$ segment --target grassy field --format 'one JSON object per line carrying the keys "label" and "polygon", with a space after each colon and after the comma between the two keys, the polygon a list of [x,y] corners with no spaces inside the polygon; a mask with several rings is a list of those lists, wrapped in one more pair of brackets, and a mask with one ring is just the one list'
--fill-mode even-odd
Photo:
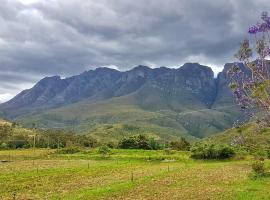
{"label": "grassy field", "polygon": [[264,199],[270,199],[270,178],[262,178],[255,180],[249,177],[251,170],[251,160],[209,161],[195,161],[189,158],[188,152],[177,152],[166,156],[163,151],[121,150],[112,150],[110,157],[104,157],[98,154],[96,150],[90,150],[74,154],[59,154],[52,150],[36,150],[24,150],[0,151],[0,199],[18,199],[22,200],[31,199],[68,199],[72,200],[77,199],[83,200],[102,199],[175,199]]}

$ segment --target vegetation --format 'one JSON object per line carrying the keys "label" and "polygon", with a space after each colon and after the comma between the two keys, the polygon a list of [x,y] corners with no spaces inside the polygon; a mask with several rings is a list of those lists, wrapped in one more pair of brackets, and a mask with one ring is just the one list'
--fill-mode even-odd
{"label": "vegetation", "polygon": [[74,154],[80,152],[80,149],[79,149],[75,147],[69,147],[71,148],[66,148],[58,149],[56,153],[61,154]]}
{"label": "vegetation", "polygon": [[6,149],[29,148],[62,148],[72,146],[90,147],[94,147],[98,145],[96,140],[92,136],[86,135],[79,135],[74,133],[70,131],[58,130],[47,130],[27,129],[17,124],[13,123],[6,122],[0,124],[0,149]]}
{"label": "vegetation", "polygon": [[108,156],[110,153],[111,152],[108,146],[101,146],[100,148],[99,146],[98,153],[101,154],[103,156]]}
{"label": "vegetation", "polygon": [[150,140],[147,136],[143,135],[136,135],[127,138],[123,138],[119,143],[118,147],[124,149],[140,149],[151,150],[149,149],[156,150],[161,149],[163,148],[162,144],[158,141],[152,138]]}
{"label": "vegetation", "polygon": [[252,169],[256,174],[261,175],[265,174],[266,169],[265,168],[264,162],[262,161],[257,161],[252,164]]}
{"label": "vegetation", "polygon": [[230,147],[227,145],[222,145],[202,143],[197,143],[191,147],[191,157],[197,159],[227,159],[233,157],[235,154],[235,152],[232,147]]}
{"label": "vegetation", "polygon": [[264,154],[264,157],[266,157],[268,149],[269,149],[270,141],[270,128],[262,128],[264,129],[259,128],[257,123],[249,123],[239,127],[230,129],[220,134],[204,139],[203,140],[208,143],[221,144],[226,144],[232,146],[239,151],[245,151],[250,154],[256,155],[260,154]]}
{"label": "vegetation", "polygon": [[[62,154],[56,150],[48,149],[28,149],[24,150],[10,150],[0,151],[0,161],[7,161],[0,164],[0,195],[1,199],[61,199],[65,200],[73,199],[102,199],[106,200],[113,199],[162,199],[166,200],[173,199],[218,199],[270,199],[269,184],[270,179],[267,175],[262,178],[252,179],[248,177],[252,170],[251,162],[247,156],[245,160],[214,161],[216,162],[195,160],[190,158],[189,152],[177,151],[172,150],[173,154],[165,155],[163,150],[159,151],[155,150],[131,150],[111,149],[110,157],[105,158],[98,153],[98,149],[86,149],[77,153],[67,154]],[[264,161],[269,166],[269,160]]]}
{"label": "vegetation", "polygon": [[[270,17],[267,12],[262,12],[261,18],[261,22],[258,22],[257,24],[250,27],[248,33],[253,36],[254,45],[250,45],[250,41],[246,38],[241,44],[239,50],[235,56],[238,58],[241,63],[235,63],[228,72],[231,81],[230,86],[237,102],[241,108],[248,117],[253,118],[258,110],[258,108],[263,111],[260,115],[264,115],[259,117],[260,119],[257,121],[261,128],[265,127],[269,127],[270,123],[269,119],[270,103],[269,99],[270,97],[269,88],[270,90],[269,67],[269,62],[267,59],[270,54],[270,50],[269,46],[270,44],[269,37],[264,36],[269,35],[270,27]],[[255,57],[255,61],[251,62],[250,60],[253,60]]]}
{"label": "vegetation", "polygon": [[191,145],[185,138],[181,137],[179,140],[171,141],[170,143],[170,147],[175,150],[182,151],[189,150]]}
{"label": "vegetation", "polygon": [[[176,100],[182,103],[179,105],[172,104],[176,108],[172,111],[170,107],[163,110],[164,105],[168,105],[168,102],[156,102],[160,97],[151,96],[154,100],[154,110],[150,109],[152,105],[137,105],[140,103],[145,103],[145,101],[140,102],[136,102],[137,98],[131,95],[115,98],[101,102],[95,103],[84,101],[60,108],[51,110],[33,116],[21,117],[20,122],[30,127],[34,121],[40,128],[51,128],[56,127],[73,129],[75,128],[77,132],[89,134],[101,141],[110,141],[116,138],[118,140],[127,135],[145,134],[150,135],[159,139],[168,141],[178,139],[184,137],[193,142],[197,137],[201,138],[221,131],[230,127],[239,115],[239,110],[232,106],[233,100],[225,105],[218,105],[213,109],[208,109],[197,102],[187,101],[187,97],[183,94]],[[128,129],[131,125],[132,129]],[[183,98],[183,101],[178,99]]]}

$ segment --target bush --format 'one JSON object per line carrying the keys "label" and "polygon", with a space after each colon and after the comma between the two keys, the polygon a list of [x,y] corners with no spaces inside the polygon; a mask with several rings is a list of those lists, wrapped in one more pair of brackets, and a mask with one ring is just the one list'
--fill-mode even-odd
{"label": "bush", "polygon": [[252,169],[255,174],[261,175],[265,174],[265,170],[266,172],[265,168],[264,163],[263,161],[257,161],[252,164]]}
{"label": "bush", "polygon": [[267,152],[264,150],[260,149],[256,151],[253,153],[253,154],[255,158],[255,159],[260,160],[264,160],[267,156]]}
{"label": "bush", "polygon": [[102,156],[106,156],[109,155],[111,151],[109,147],[107,146],[101,146],[100,148],[99,146],[98,153],[101,154]]}
{"label": "bush", "polygon": [[9,144],[4,143],[0,144],[0,149],[8,149],[8,145]]}
{"label": "bush", "polygon": [[128,138],[124,138],[119,142],[118,147],[124,149],[136,149],[137,147],[137,142],[135,137],[130,137]]}
{"label": "bush", "polygon": [[234,149],[226,145],[210,144],[196,143],[195,145],[191,147],[191,157],[195,159],[225,159],[233,157],[235,154]]}
{"label": "bush", "polygon": [[270,150],[269,148],[266,152],[268,160],[269,158],[270,160]]}
{"label": "bush", "polygon": [[12,149],[25,148],[29,148],[30,146],[30,145],[27,140],[26,140],[22,138],[23,139],[15,139],[8,142],[8,147]]}
{"label": "bush", "polygon": [[117,146],[117,144],[111,141],[107,143],[106,146],[112,149],[116,148]]}
{"label": "bush", "polygon": [[163,148],[163,145],[158,141],[154,139],[150,139],[149,142],[148,141],[151,150],[159,150]]}
{"label": "bush", "polygon": [[60,149],[56,151],[56,153],[61,154],[73,154],[81,152],[82,151],[78,148],[74,147],[70,147],[68,148]]}
{"label": "bush", "polygon": [[136,135],[138,136],[133,136],[126,138],[124,138],[119,142],[118,147],[124,149],[144,149],[148,150],[151,149],[151,148],[149,140],[146,136],[142,135]]}
{"label": "bush", "polygon": [[181,137],[180,140],[175,141],[171,141],[169,145],[170,145],[170,146],[173,150],[182,151],[190,150],[190,144],[185,138]]}

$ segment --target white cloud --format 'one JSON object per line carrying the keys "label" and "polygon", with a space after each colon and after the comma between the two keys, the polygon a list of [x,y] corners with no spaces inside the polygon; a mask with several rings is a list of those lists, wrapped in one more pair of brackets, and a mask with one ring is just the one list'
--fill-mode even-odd
{"label": "white cloud", "polygon": [[159,0],[48,0],[1,0],[0,11],[0,73],[6,73],[12,71],[14,75],[0,77],[0,95],[18,93],[20,89],[17,85],[21,85],[26,89],[25,83],[34,84],[36,80],[32,76],[39,77],[54,75],[67,77],[90,69],[85,66],[108,66],[123,71],[140,64],[148,65],[152,67],[167,66],[180,66],[186,62],[197,62],[212,67],[216,74],[226,62],[231,62],[235,51],[238,47],[239,42],[246,36],[246,29],[258,19],[261,11],[270,10],[269,0],[254,1],[250,0],[220,0],[216,1],[210,0],[173,0],[167,1]]}
{"label": "white cloud", "polygon": [[2,103],[9,100],[10,99],[14,96],[14,94],[6,93],[2,94],[0,94],[0,103]]}
{"label": "white cloud", "polygon": [[41,2],[44,0],[17,0],[20,2],[26,5],[32,4],[35,3]]}

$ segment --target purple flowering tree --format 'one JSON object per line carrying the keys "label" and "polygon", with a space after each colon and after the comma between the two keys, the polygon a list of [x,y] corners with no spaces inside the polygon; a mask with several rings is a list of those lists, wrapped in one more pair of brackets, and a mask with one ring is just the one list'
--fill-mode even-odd
{"label": "purple flowering tree", "polygon": [[263,117],[258,120],[259,124],[270,126],[270,96],[269,98],[270,90],[270,63],[267,59],[270,54],[270,17],[267,12],[263,12],[261,16],[260,22],[255,25],[251,26],[248,31],[251,37],[251,40],[246,39],[240,44],[240,48],[236,54],[236,58],[241,62],[239,63],[235,63],[228,72],[228,75],[230,79],[230,87],[232,90],[237,102],[240,106],[243,111],[250,117],[255,117],[254,113],[260,111],[261,115],[263,112]]}

